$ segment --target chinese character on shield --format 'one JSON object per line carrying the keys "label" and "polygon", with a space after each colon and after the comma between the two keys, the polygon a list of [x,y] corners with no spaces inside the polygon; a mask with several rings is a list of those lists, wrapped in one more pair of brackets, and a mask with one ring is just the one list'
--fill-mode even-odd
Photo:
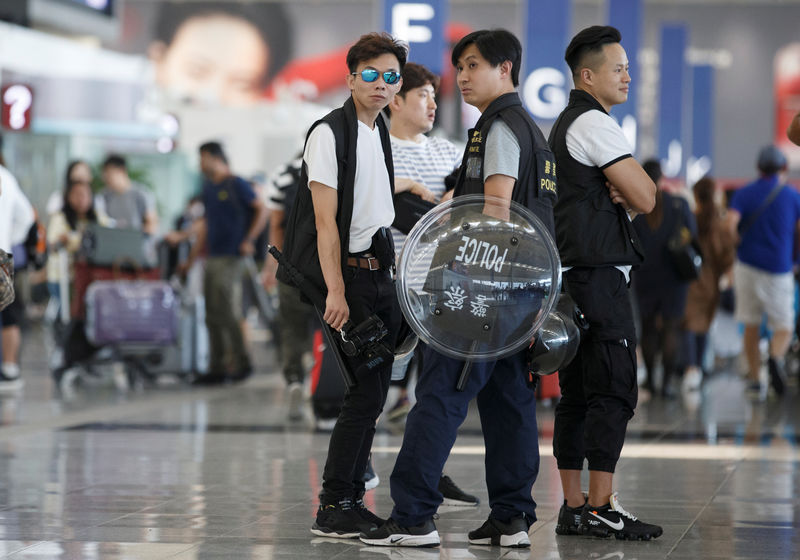
{"label": "chinese character on shield", "polygon": [[466,297],[464,290],[457,286],[451,286],[445,293],[449,301],[445,302],[444,305],[452,310],[460,310],[463,308]]}
{"label": "chinese character on shield", "polygon": [[487,296],[481,295],[477,295],[474,301],[470,301],[471,308],[471,312],[474,316],[479,317],[485,317],[488,308],[488,304],[486,302]]}

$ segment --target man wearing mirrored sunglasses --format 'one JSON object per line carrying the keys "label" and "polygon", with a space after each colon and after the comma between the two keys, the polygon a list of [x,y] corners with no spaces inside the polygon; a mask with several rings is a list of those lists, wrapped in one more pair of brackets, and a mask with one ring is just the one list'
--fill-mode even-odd
{"label": "man wearing mirrored sunglasses", "polygon": [[[306,141],[299,192],[288,219],[284,248],[286,258],[326,295],[323,319],[330,328],[339,331],[349,320],[356,325],[376,314],[390,333],[382,340],[393,350],[401,316],[390,272],[379,259],[383,231],[387,232],[394,219],[392,154],[387,126],[380,114],[401,87],[400,74],[406,61],[406,47],[388,34],[371,33],[361,37],[347,54],[349,98],[343,105],[312,125]],[[316,519],[311,530],[316,535],[337,538],[355,538],[384,522],[364,506],[364,475],[375,430],[375,423],[384,406],[390,380],[391,362],[365,372],[353,371],[357,383],[349,388],[331,436]],[[278,279],[285,282],[290,280],[282,266],[278,269]]]}

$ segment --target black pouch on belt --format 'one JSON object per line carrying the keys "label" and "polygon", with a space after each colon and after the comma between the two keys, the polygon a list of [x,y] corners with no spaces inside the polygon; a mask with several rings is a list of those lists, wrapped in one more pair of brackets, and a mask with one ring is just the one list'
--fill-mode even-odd
{"label": "black pouch on belt", "polygon": [[395,265],[395,250],[393,238],[391,231],[388,227],[380,227],[372,237],[372,249],[374,256],[378,259],[379,265],[381,270],[389,270]]}

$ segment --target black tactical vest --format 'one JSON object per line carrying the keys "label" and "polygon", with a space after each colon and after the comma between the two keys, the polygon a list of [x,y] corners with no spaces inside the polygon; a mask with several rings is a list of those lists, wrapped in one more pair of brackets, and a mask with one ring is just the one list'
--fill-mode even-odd
{"label": "black tactical vest", "polygon": [[569,153],[566,142],[568,128],[580,115],[591,110],[605,111],[598,101],[588,93],[581,90],[572,90],[568,105],[555,122],[548,139],[558,165],[558,179],[559,197],[554,209],[557,244],[563,266],[578,267],[590,267],[624,265],[637,265],[643,261],[644,253],[634,228],[624,209],[611,201],[606,184],[606,177],[600,168],[587,166],[574,159]]}
{"label": "black tactical vest", "polygon": [[[354,193],[357,153],[358,121],[352,97],[344,103],[343,107],[334,110],[311,126],[306,137],[306,143],[312,131],[321,123],[327,123],[332,129],[335,140],[338,169],[337,174],[337,187],[338,203],[336,220],[340,241],[342,272],[347,267],[350,229],[354,204]],[[320,264],[317,243],[317,235],[314,209],[308,182],[308,169],[304,160],[302,167],[297,195],[288,217],[284,243],[283,255],[310,281],[325,295],[327,290]],[[384,156],[392,191],[394,193],[394,176],[392,155],[388,129],[382,115],[378,115],[375,124],[379,129]],[[288,284],[293,284],[286,272],[280,265],[277,272],[277,279]]]}
{"label": "black tactical vest", "polygon": [[555,159],[541,131],[524,108],[517,92],[502,95],[493,101],[483,113],[473,129],[468,130],[468,139],[454,196],[484,193],[483,175],[486,138],[495,119],[501,119],[513,132],[520,147],[520,155],[517,179],[512,194],[512,200],[528,208],[544,223],[551,235],[555,238],[553,215],[553,205],[557,197]]}

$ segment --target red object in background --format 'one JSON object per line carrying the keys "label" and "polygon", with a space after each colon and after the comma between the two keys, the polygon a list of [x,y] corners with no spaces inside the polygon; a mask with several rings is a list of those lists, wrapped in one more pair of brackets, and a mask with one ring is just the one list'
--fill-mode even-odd
{"label": "red object in background", "polygon": [[148,280],[161,280],[159,268],[128,270],[122,267],[104,267],[91,265],[84,261],[76,261],[74,267],[74,279],[71,306],[71,317],[78,319],[84,319],[86,314],[85,297],[86,291],[92,282],[102,280],[131,280],[135,279]]}
{"label": "red object in background", "polygon": [[15,130],[29,130],[31,123],[31,109],[34,99],[34,94],[33,90],[29,85],[17,83],[4,86],[0,92],[0,100],[2,103],[2,110],[0,122],[4,128]]}
{"label": "red object in background", "polygon": [[[274,97],[275,91],[284,86],[292,87],[292,83],[303,82],[312,84],[316,90],[313,95],[302,95],[309,100],[317,96],[345,87],[345,79],[347,75],[346,56],[350,47],[346,46],[329,52],[325,54],[291,61],[276,77],[265,93],[265,97]],[[450,61],[451,47],[472,30],[469,25],[457,23],[449,23],[446,28],[447,36],[450,44],[444,56],[445,62],[441,78],[441,95],[449,95],[454,89],[454,79],[455,73]],[[294,86],[298,90],[303,90]]]}
{"label": "red object in background", "polygon": [[800,169],[800,148],[789,141],[787,137],[787,130],[792,120],[800,111],[800,42],[796,42],[787,45],[778,51],[775,57],[774,64],[775,125],[774,143],[786,153],[792,169]]}
{"label": "red object in background", "polygon": [[318,329],[313,332],[313,341],[312,345],[313,351],[314,365],[311,370],[310,381],[310,390],[311,394],[314,394],[318,385],[321,373],[323,352],[325,348],[325,343],[323,339],[323,335],[322,330]]}
{"label": "red object in background", "polygon": [[[329,92],[346,86],[345,79],[347,75],[346,57],[349,47],[344,47],[319,56],[293,60],[277,75],[267,92],[267,97],[272,97],[276,89],[286,85],[290,86],[297,82],[308,82],[316,88],[316,96]],[[303,97],[311,98],[315,95],[308,95]]]}
{"label": "red object in background", "polygon": [[558,372],[549,375],[541,376],[537,388],[537,400],[556,399],[561,397]]}

